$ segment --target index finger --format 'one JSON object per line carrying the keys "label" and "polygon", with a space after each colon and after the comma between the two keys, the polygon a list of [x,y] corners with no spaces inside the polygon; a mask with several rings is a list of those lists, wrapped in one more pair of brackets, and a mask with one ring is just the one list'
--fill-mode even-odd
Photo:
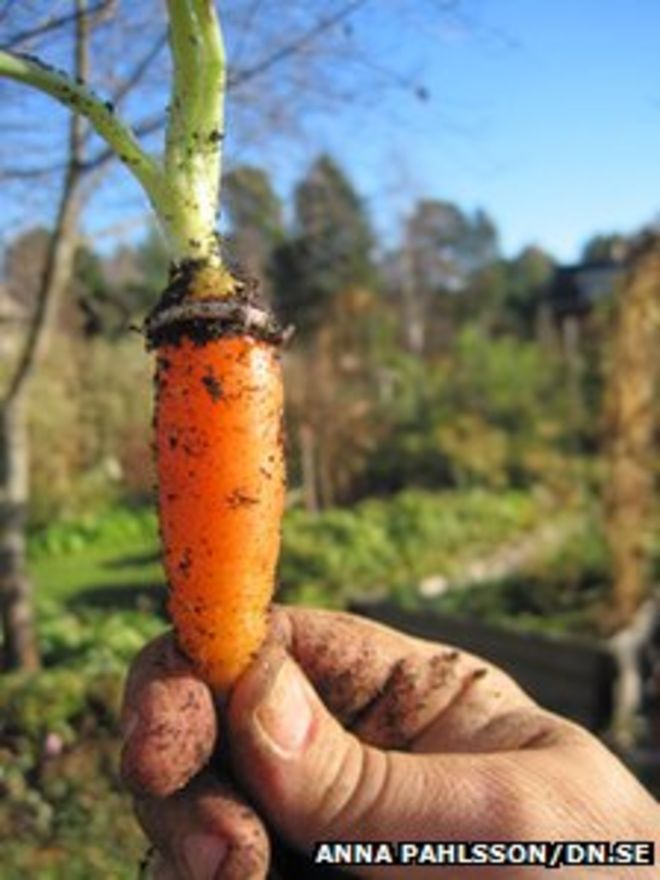
{"label": "index finger", "polygon": [[149,643],[139,654],[133,663],[126,682],[122,714],[124,741],[121,760],[121,774],[127,786],[137,793],[164,797],[183,787],[208,761],[215,747],[217,736],[216,710],[211,692],[195,673],[189,661],[177,648],[172,634],[168,633]]}
{"label": "index finger", "polygon": [[[483,659],[449,646],[412,637],[356,615],[295,607],[274,610],[274,621],[291,653],[305,672],[330,711],[364,741],[381,748],[414,748],[417,742],[420,752],[446,744],[453,749],[470,750],[481,728],[500,714],[534,707],[534,703],[508,675]],[[432,724],[434,732],[432,742],[421,736]]]}

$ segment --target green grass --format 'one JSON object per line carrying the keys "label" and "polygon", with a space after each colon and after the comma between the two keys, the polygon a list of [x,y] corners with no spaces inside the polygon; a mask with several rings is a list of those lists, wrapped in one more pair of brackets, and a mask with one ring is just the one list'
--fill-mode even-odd
{"label": "green grass", "polygon": [[114,547],[89,546],[71,555],[36,558],[30,562],[30,570],[35,582],[37,604],[38,608],[44,601],[71,604],[110,605],[113,592],[117,594],[118,606],[124,607],[127,594],[134,592],[153,593],[155,597],[161,592],[165,581],[155,539],[151,541],[140,539],[128,539]]}
{"label": "green grass", "polygon": [[[146,509],[117,508],[74,521],[57,523],[30,536],[29,547],[30,569],[35,581],[38,605],[42,600],[97,605],[99,597],[105,594],[109,603],[113,590],[119,591],[156,589],[164,583],[163,572],[159,561],[156,520],[153,511]],[[126,596],[119,595],[119,607],[125,607]]]}

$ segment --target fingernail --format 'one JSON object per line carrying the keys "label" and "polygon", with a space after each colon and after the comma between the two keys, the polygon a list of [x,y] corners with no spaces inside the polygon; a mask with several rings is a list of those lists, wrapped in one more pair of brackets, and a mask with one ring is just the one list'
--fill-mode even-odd
{"label": "fingernail", "polygon": [[189,875],[196,880],[213,880],[226,857],[228,849],[228,845],[226,841],[214,835],[203,833],[194,833],[185,838],[182,845],[184,858]]}
{"label": "fingernail", "polygon": [[286,659],[281,667],[270,689],[255,711],[254,716],[255,722],[264,737],[275,751],[289,755],[300,751],[306,740],[310,728],[313,715],[306,686],[301,674],[291,660]]}

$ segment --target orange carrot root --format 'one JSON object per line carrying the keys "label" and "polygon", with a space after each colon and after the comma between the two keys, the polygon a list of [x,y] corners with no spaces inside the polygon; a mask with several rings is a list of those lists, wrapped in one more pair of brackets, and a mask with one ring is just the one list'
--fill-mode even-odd
{"label": "orange carrot root", "polygon": [[181,649],[191,658],[201,676],[215,689],[225,692],[243,671],[265,637],[267,609],[273,593],[285,489],[283,447],[281,430],[283,397],[280,365],[275,344],[244,335],[228,336],[197,343],[186,337],[158,347],[157,374],[156,435],[159,507],[165,566],[170,587],[169,608]]}

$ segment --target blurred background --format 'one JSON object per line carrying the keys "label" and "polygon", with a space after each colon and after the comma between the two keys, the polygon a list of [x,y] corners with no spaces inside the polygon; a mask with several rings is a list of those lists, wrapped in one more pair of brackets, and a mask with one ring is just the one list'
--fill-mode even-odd
{"label": "blurred background", "polygon": [[[228,259],[255,277],[283,322],[296,328],[284,354],[289,490],[278,588],[281,601],[354,609],[427,637],[454,641],[504,665],[547,706],[572,716],[605,738],[653,791],[660,792],[660,642],[657,611],[660,546],[656,500],[660,260],[657,154],[660,141],[660,9],[651,0],[534,4],[518,0],[306,0],[236,0],[221,4],[230,63],[222,226]],[[144,845],[117,777],[118,705],[127,664],[147,639],[166,629],[153,497],[151,430],[152,365],[138,328],[167,282],[167,253],[145,203],[123,168],[81,122],[25,87],[0,79],[0,570],[3,670],[0,676],[0,848],[3,878],[132,878]],[[162,141],[169,74],[166,21],[161,1],[0,1],[0,46],[34,55],[89,81],[156,151]]]}

